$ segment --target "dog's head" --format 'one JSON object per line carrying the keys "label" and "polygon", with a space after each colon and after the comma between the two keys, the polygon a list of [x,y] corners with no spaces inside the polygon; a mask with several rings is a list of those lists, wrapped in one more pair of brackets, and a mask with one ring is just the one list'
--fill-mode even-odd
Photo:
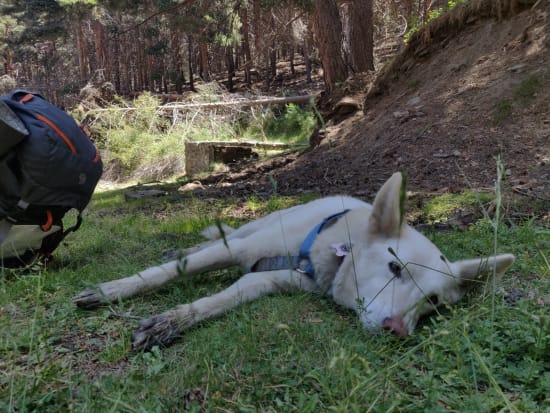
{"label": "dog's head", "polygon": [[355,297],[357,302],[357,311],[366,329],[388,329],[399,335],[411,334],[421,316],[431,311],[437,306],[444,303],[455,303],[464,296],[470,286],[483,281],[490,275],[501,276],[512,264],[515,256],[507,254],[492,257],[449,262],[432,242],[404,222],[403,215],[403,179],[401,173],[395,173],[383,186],[377,194],[369,220],[365,245],[353,245],[352,260],[347,260],[346,268],[341,267],[336,279],[333,294],[336,301],[349,301],[350,296]]}

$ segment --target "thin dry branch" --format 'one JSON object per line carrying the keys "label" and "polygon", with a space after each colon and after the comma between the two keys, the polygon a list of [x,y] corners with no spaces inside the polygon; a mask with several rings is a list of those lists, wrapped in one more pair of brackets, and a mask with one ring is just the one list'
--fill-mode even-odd
{"label": "thin dry branch", "polygon": [[[246,100],[224,101],[216,102],[194,103],[187,104],[183,103],[171,103],[157,107],[157,110],[162,111],[174,111],[172,110],[186,111],[206,109],[206,110],[210,109],[249,106],[247,107],[258,106],[264,106],[291,103],[306,103],[315,99],[317,95],[301,95],[299,96],[276,97],[261,99]],[[89,114],[117,110],[129,112],[137,109],[129,106],[125,108],[109,108],[93,109],[87,112],[87,116]]]}
{"label": "thin dry branch", "polygon": [[264,106],[291,103],[306,103],[316,98],[316,95],[300,95],[302,96],[274,97],[265,99],[243,100],[212,102],[185,104],[178,104],[173,103],[164,105],[158,108],[161,110],[171,110],[176,109],[183,110],[206,109],[249,106]]}

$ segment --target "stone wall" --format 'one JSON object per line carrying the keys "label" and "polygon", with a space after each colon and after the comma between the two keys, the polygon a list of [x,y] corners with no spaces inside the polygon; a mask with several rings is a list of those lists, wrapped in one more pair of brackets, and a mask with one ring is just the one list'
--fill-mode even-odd
{"label": "stone wall", "polygon": [[232,142],[187,142],[185,145],[185,172],[187,176],[191,177],[197,174],[202,173],[209,172],[211,163],[219,163],[230,164],[253,157],[258,157],[257,150],[282,150],[287,149],[291,146],[284,144],[244,143]]}

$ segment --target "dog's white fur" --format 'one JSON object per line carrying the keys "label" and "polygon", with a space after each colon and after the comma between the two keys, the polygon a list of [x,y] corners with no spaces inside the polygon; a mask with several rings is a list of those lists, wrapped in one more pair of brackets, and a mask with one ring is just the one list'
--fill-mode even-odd
{"label": "dog's white fur", "polygon": [[[156,343],[167,344],[183,331],[198,322],[221,314],[243,302],[254,300],[263,295],[297,289],[322,292],[331,296],[338,304],[356,311],[367,330],[390,329],[400,335],[412,333],[420,317],[432,310],[436,304],[455,303],[464,295],[468,284],[490,274],[500,275],[515,261],[512,254],[454,262],[447,261],[437,247],[425,237],[402,221],[400,201],[402,175],[396,172],[380,189],[372,206],[355,198],[343,196],[328,197],[276,212],[249,223],[231,232],[227,227],[223,239],[210,241],[185,251],[185,257],[144,271],[129,277],[99,284],[96,289],[83,291],[74,300],[79,307],[90,308],[105,302],[127,298],[162,285],[182,274],[194,274],[238,264],[248,272],[259,259],[266,257],[296,255],[308,232],[326,217],[346,209],[351,210],[316,236],[310,255],[316,274],[315,279],[298,271],[289,269],[247,273],[227,289],[189,304],[180,305],[159,315],[142,321],[133,335],[133,348],[146,349]],[[334,244],[344,244],[352,248],[349,254],[342,258],[337,256]],[[209,238],[220,234],[210,228]]]}

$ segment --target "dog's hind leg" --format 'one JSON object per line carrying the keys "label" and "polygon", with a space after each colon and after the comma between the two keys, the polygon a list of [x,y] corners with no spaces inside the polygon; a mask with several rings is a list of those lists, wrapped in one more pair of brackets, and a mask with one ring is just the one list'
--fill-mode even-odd
{"label": "dog's hind leg", "polygon": [[252,301],[264,295],[299,289],[306,291],[317,291],[317,286],[311,278],[301,273],[291,270],[270,271],[246,274],[228,288],[214,295],[197,300],[192,303],[177,306],[163,313],[141,321],[139,326],[132,335],[132,346],[134,350],[146,350],[155,345],[166,345],[173,341],[184,330],[201,321],[218,316],[242,303]]}
{"label": "dog's hind leg", "polygon": [[[152,267],[141,272],[125,278],[101,283],[94,288],[83,291],[72,300],[78,307],[89,309],[94,308],[106,303],[127,298],[143,292],[157,288],[182,274],[190,275],[210,270],[227,267],[238,263],[239,239],[238,241],[225,245],[221,240],[188,256],[158,266]],[[235,246],[235,253],[231,252]]]}

